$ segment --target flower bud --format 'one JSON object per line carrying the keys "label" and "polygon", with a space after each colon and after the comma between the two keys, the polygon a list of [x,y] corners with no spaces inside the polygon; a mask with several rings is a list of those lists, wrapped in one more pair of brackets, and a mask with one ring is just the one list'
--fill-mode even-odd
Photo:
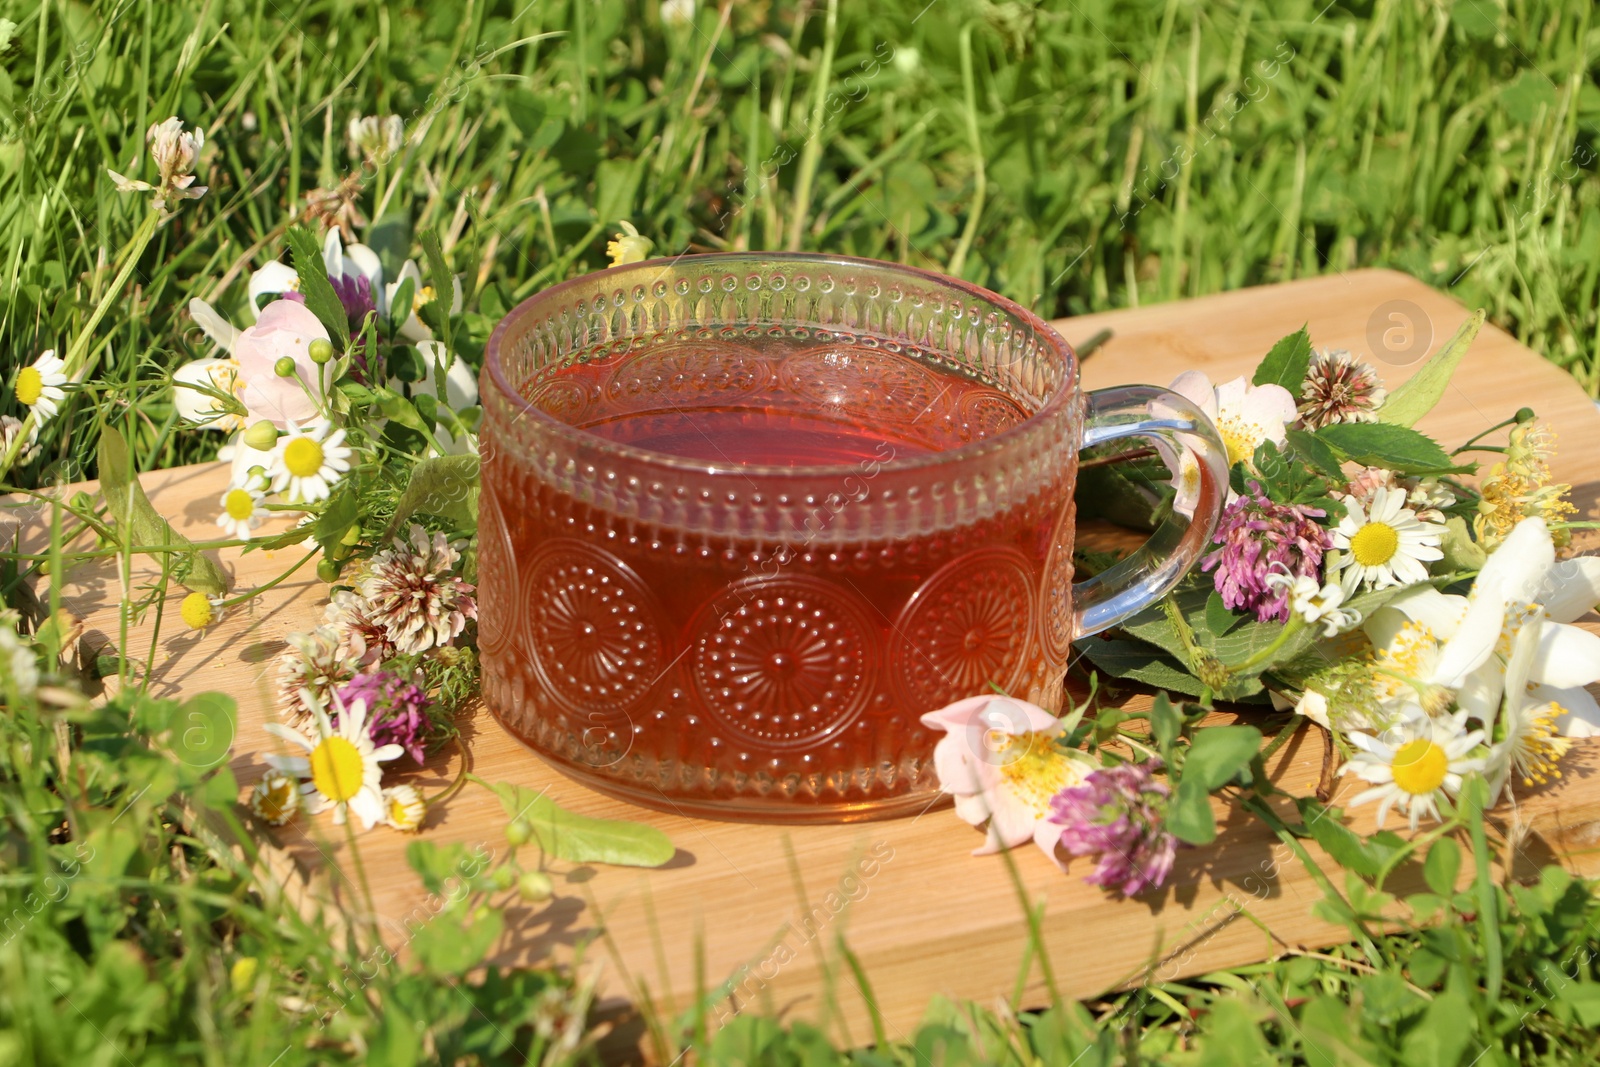
{"label": "flower bud", "polygon": [[296,370],[296,363],[291,357],[285,356],[277,359],[274,365],[274,371],[278,376],[287,378],[293,376]]}
{"label": "flower bud", "polygon": [[270,451],[275,445],[280,433],[270,420],[262,419],[250,426],[244,435],[244,442],[250,447],[258,451]]}
{"label": "flower bud", "polygon": [[330,584],[338,579],[341,569],[339,562],[324,557],[318,564],[316,570],[319,579]]}
{"label": "flower bud", "polygon": [[1531,421],[1536,417],[1536,413],[1530,407],[1522,407],[1514,414],[1514,421],[1518,424],[1525,424]]}
{"label": "flower bud", "polygon": [[519,817],[512,820],[506,827],[505,834],[508,843],[515,847],[519,847],[527,843],[532,838],[532,828],[530,823],[524,818]]}
{"label": "flower bud", "polygon": [[230,970],[230,985],[235,996],[242,996],[249,992],[254,985],[259,966],[257,958],[252,956],[242,956],[235,960]]}
{"label": "flower bud", "polygon": [[313,361],[318,364],[326,364],[333,358],[334,350],[330,341],[321,338],[311,341],[308,347],[308,354]]}
{"label": "flower bud", "polygon": [[517,884],[518,893],[522,900],[531,903],[540,903],[548,900],[554,895],[553,884],[550,878],[542,872],[529,870],[522,873]]}
{"label": "flower bud", "polygon": [[511,867],[503,865],[492,871],[490,879],[495,888],[501,891],[511,889],[516,877]]}

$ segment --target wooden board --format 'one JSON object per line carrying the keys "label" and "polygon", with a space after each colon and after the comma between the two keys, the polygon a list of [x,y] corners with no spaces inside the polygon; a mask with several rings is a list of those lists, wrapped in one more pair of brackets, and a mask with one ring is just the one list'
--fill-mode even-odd
{"label": "wooden board", "polygon": [[[838,1039],[862,1044],[872,1039],[867,998],[834,948],[842,935],[859,958],[890,1037],[906,1036],[935,994],[992,1002],[1011,995],[1027,941],[1016,888],[1001,859],[968,855],[979,839],[944,807],[912,818],[877,823],[774,829],[682,818],[629,808],[557,775],[479,710],[464,726],[475,773],[548,791],[564,805],[587,814],[647,821],[668,833],[680,851],[665,870],[579,869],[557,878],[557,900],[540,909],[508,904],[508,935],[494,959],[511,965],[564,962],[604,924],[606,936],[586,951],[584,967],[603,966],[601,1001],[616,1018],[621,1049],[641,1034],[627,997],[639,982],[667,1017],[692,1003],[700,973],[706,988],[731,987],[712,1009],[714,1019],[755,1006],[794,1018],[827,1018]],[[1081,882],[1083,860],[1065,878],[1031,847],[1013,852],[1025,892],[1045,904],[1043,931],[1061,993],[1081,998],[1148,977],[1167,980],[1344,938],[1310,914],[1320,892],[1257,821],[1234,813],[1214,847],[1181,851],[1171,886],[1145,898],[1120,902]],[[1467,314],[1457,303],[1398,273],[1362,271],[1179,303],[1064,320],[1057,326],[1075,343],[1109,327],[1116,335],[1083,367],[1086,387],[1169,381],[1184,369],[1202,369],[1219,381],[1249,371],[1274,340],[1308,322],[1316,345],[1347,348],[1377,362],[1391,387],[1409,375],[1425,352],[1442,344]],[[153,686],[162,695],[222,689],[241,700],[232,767],[246,786],[262,773],[261,753],[277,745],[260,729],[271,713],[274,663],[291,631],[309,629],[320,615],[322,588],[308,568],[202,636],[172,625],[177,593],[153,653]],[[1600,414],[1568,376],[1493,327],[1485,328],[1442,404],[1422,425],[1448,443],[1463,441],[1528,403],[1561,433],[1557,475],[1574,483],[1580,513],[1592,518],[1600,485]],[[1588,873],[1600,872],[1600,747],[1588,742],[1574,752],[1564,784],[1524,797],[1517,815],[1533,827],[1513,862],[1532,866],[1557,854]],[[397,947],[430,905],[402,856],[409,839],[380,827],[359,841],[379,915]],[[144,483],[159,509],[192,538],[211,538],[227,468],[219,464],[150,473]],[[430,812],[425,835],[498,853],[504,848],[499,802],[484,790],[472,787]],[[66,604],[89,621],[90,641],[109,642],[117,637],[119,584],[112,567],[83,565],[64,580]],[[310,870],[344,862],[347,846],[324,818],[284,830],[280,840]],[[1287,789],[1308,792],[1318,778],[1322,745],[1307,731],[1284,748],[1274,774]],[[301,555],[291,551],[219,554],[241,589],[271,579]],[[37,504],[13,501],[3,521],[21,525],[26,544],[47,539],[48,515]],[[411,778],[430,793],[448,783],[460,767],[448,754]],[[1025,979],[1021,1006],[1039,1005],[1046,996],[1037,966]],[[133,630],[129,655],[151,654],[148,623]],[[349,882],[336,875],[329,881],[338,899],[357,907]]]}

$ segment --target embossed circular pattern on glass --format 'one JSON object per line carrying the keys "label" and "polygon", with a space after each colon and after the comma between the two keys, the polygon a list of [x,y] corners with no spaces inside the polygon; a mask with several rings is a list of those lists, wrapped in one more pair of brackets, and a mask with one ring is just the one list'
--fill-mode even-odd
{"label": "embossed circular pattern on glass", "polygon": [[1070,349],[1026,310],[964,284],[895,265],[776,254],[692,257],[622,267],[560,285],[519,306],[493,334],[484,371],[481,627],[486,699],[507,727],[568,773],[610,793],[673,811],[776,820],[852,819],[922,809],[937,786],[922,712],[993,688],[1058,701],[1071,627],[1071,494],[1083,410]]}

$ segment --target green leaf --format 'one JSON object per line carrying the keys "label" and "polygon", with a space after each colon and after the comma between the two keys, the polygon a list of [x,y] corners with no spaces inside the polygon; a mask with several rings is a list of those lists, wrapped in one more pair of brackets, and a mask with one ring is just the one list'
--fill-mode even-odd
{"label": "green leaf", "polygon": [[535,791],[510,783],[491,784],[475,776],[468,777],[496,793],[509,820],[523,817],[531,825],[540,845],[547,854],[574,863],[601,862],[616,865],[648,867],[660,866],[671,859],[676,850],[667,836],[653,827],[629,821],[600,819],[581,815],[562,808],[544,791]]}
{"label": "green leaf", "polygon": [[433,457],[421,460],[413,466],[410,477],[382,540],[388,541],[416,514],[427,514],[451,521],[462,529],[476,529],[480,462],[478,456],[468,454]]}
{"label": "green leaf", "polygon": [[221,569],[209,556],[192,548],[192,543],[169,524],[154,508],[137,477],[131,462],[126,440],[115,426],[105,425],[98,446],[98,464],[102,492],[117,530],[126,545],[153,547],[158,546],[191,547],[180,555],[181,583],[191,591],[218,595],[227,589],[227,578]]}
{"label": "green leaf", "polygon": [[1376,412],[1379,423],[1402,427],[1411,427],[1432,409],[1444,394],[1463,357],[1485,322],[1485,310],[1479,309],[1466,319],[1447,343],[1406,381],[1391,391]]}
{"label": "green leaf", "polygon": [[1227,784],[1248,768],[1250,762],[1260,750],[1262,736],[1259,730],[1251,726],[1232,725],[1205,728],[1197,732],[1190,746],[1182,767],[1182,781],[1196,780],[1208,792]]}
{"label": "green leaf", "polygon": [[1211,805],[1209,792],[1199,780],[1186,777],[1180,780],[1168,808],[1166,822],[1167,828],[1179,839],[1191,844],[1202,845],[1210,843],[1217,837],[1215,820]]}
{"label": "green leaf", "polygon": [[171,723],[167,745],[180,762],[191,768],[203,770],[218,766],[226,760],[236,734],[237,704],[234,698],[220,692],[210,691],[197,694],[179,706]]}
{"label": "green leaf", "polygon": [[312,525],[312,536],[326,554],[342,539],[359,518],[359,491],[354,479],[345,479],[334,491]]}
{"label": "green leaf", "polygon": [[454,352],[451,317],[452,295],[454,291],[454,278],[445,261],[437,232],[430,230],[422,234],[420,241],[425,254],[427,277],[436,297],[422,306],[431,327],[447,352]]}
{"label": "green leaf", "polygon": [[1346,485],[1348,481],[1343,472],[1339,456],[1324,442],[1312,433],[1303,430],[1289,429],[1286,433],[1286,441],[1295,454],[1336,486]]}
{"label": "green leaf", "polygon": [[1171,751],[1181,732],[1184,718],[1172,704],[1165,694],[1159,694],[1155,699],[1150,714],[1151,734],[1167,764],[1171,764]]}
{"label": "green leaf", "polygon": [[503,912],[482,904],[467,914],[465,897],[444,908],[429,921],[418,927],[412,935],[409,946],[426,969],[437,975],[462,975],[481,963],[504,930]]}
{"label": "green leaf", "polygon": [[[410,315],[414,300],[416,285],[415,279],[409,276],[401,281],[389,305],[389,319],[385,331],[388,336],[397,336]],[[416,381],[416,378],[406,380]]]}
{"label": "green leaf", "polygon": [[305,228],[296,226],[289,229],[286,235],[299,281],[300,290],[307,306],[338,341],[338,348],[348,348],[350,339],[348,315],[328,277],[321,246],[314,236]]}
{"label": "green leaf", "polygon": [[1255,386],[1274,384],[1284,387],[1298,400],[1303,382],[1310,364],[1312,349],[1307,327],[1303,325],[1300,330],[1279,340],[1272,348],[1258,367],[1252,379]]}
{"label": "green leaf", "polygon": [[603,226],[610,226],[631,215],[642,173],[643,160],[627,160],[607,159],[599,162],[595,174],[597,219]]}
{"label": "green leaf", "polygon": [[[408,215],[402,212],[390,211],[367,228],[364,242],[378,254],[385,278],[398,279],[410,252],[411,240],[411,224]],[[402,306],[410,307],[408,302]]]}
{"label": "green leaf", "polygon": [[1475,1017],[1475,1009],[1465,996],[1453,989],[1445,989],[1429,1002],[1421,1019],[1405,1033],[1401,1052],[1394,1062],[1403,1063],[1410,1067],[1454,1067],[1472,1060],[1468,1055],[1476,1028],[1471,1022]]}
{"label": "green leaf", "polygon": [[1205,611],[1205,619],[1207,628],[1213,635],[1218,636],[1225,634],[1244,619],[1225,606],[1220,595],[1214,590],[1207,599]]}
{"label": "green leaf", "polygon": [[1111,639],[1088,638],[1075,646],[1089,659],[1096,669],[1114,678],[1132,680],[1161,689],[1199,697],[1205,686],[1180,666],[1174,659],[1157,648],[1142,642]]}
{"label": "green leaf", "polygon": [[1428,885],[1436,894],[1447,898],[1454,894],[1462,863],[1462,852],[1457,842],[1450,838],[1440,838],[1430,847],[1423,868],[1424,877]]}
{"label": "green leaf", "polygon": [[427,892],[437,895],[444,893],[452,881],[458,881],[469,886],[478,886],[488,862],[485,846],[480,845],[476,851],[469,852],[467,846],[459,841],[443,844],[420,838],[408,844],[405,855],[408,864],[419,876]]}
{"label": "green leaf", "polygon": [[1431,438],[1405,426],[1382,422],[1334,424],[1318,430],[1316,436],[1344,460],[1391,469],[1403,474],[1422,474],[1461,471],[1440,445]]}

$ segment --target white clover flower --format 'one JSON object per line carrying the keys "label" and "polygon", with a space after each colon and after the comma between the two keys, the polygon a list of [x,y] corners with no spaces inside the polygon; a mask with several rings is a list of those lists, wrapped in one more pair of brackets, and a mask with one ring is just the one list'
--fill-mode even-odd
{"label": "white clover flower", "polygon": [[405,134],[403,121],[398,114],[392,114],[383,119],[377,116],[352,117],[348,127],[351,154],[377,164],[385,163],[403,147]]}
{"label": "white clover flower", "polygon": [[194,186],[194,170],[205,139],[204,130],[198,128],[185,132],[180,118],[173,116],[163,122],[150,125],[146,135],[147,145],[160,176],[159,184],[153,186],[146,182],[129,178],[108,168],[108,172],[119,192],[152,191],[156,193],[154,203],[158,211],[165,211],[169,200],[198,199],[209,190],[204,186]]}

